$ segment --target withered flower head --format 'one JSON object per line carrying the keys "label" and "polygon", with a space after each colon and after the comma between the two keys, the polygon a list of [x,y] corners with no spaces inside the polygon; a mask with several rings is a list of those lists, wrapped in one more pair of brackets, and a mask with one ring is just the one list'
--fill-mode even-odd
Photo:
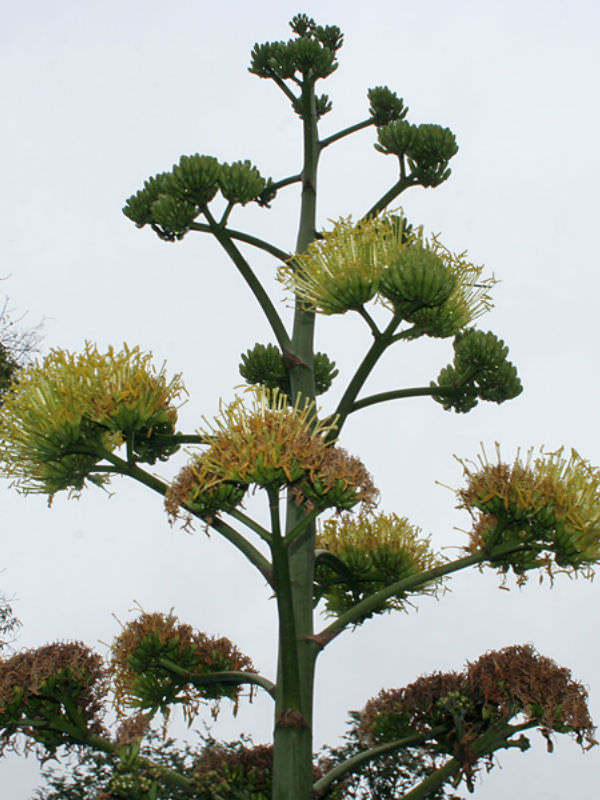
{"label": "withered flower head", "polygon": [[0,660],[0,726],[3,741],[0,751],[7,746],[13,746],[15,737],[19,732],[23,732],[41,747],[42,751],[53,752],[58,746],[76,744],[84,741],[87,733],[104,733],[104,728],[101,719],[104,698],[107,691],[106,670],[102,658],[80,642],[72,643],[56,643],[17,653],[9,658]]}
{"label": "withered flower head", "polygon": [[202,683],[202,677],[221,671],[254,671],[251,660],[243,654],[226,638],[211,638],[187,625],[181,624],[171,611],[168,615],[142,612],[138,618],[126,624],[112,644],[111,670],[117,706],[121,714],[128,707],[145,709],[152,713],[160,709],[166,717],[171,703],[182,703],[184,715],[190,725],[202,701],[227,697],[233,700],[236,710],[241,691],[240,686],[229,684]]}
{"label": "withered flower head", "polygon": [[360,502],[368,506],[373,505],[377,493],[369,475],[361,462],[325,441],[325,435],[334,428],[334,423],[317,420],[314,402],[298,398],[292,407],[287,397],[276,389],[256,387],[251,390],[254,399],[249,409],[241,397],[222,409],[221,413],[207,430],[201,432],[209,448],[196,457],[178,476],[167,494],[166,507],[172,518],[176,517],[179,506],[184,506],[190,511],[204,517],[210,517],[220,510],[228,511],[240,502],[248,485],[279,488],[284,485],[292,486],[298,502],[342,509],[351,507]]}
{"label": "withered flower head", "polygon": [[[538,457],[531,448],[524,459],[518,454],[513,464],[503,463],[497,446],[497,463],[488,462],[485,452],[474,462],[461,462],[468,485],[457,492],[461,507],[469,510],[476,522],[468,550],[488,549],[492,557],[489,561],[505,571],[512,567],[520,575],[533,568],[542,567],[551,575],[559,571],[593,577],[593,566],[600,560],[600,471],[572,450],[569,457],[563,454],[563,449],[553,452],[541,450]],[[516,550],[494,557],[494,551],[510,549],[512,543]]]}
{"label": "withered flower head", "polygon": [[[368,702],[360,717],[359,734],[367,741],[390,741],[416,733],[425,733],[440,726],[424,747],[448,753],[460,761],[464,776],[470,784],[480,758],[490,758],[489,737],[485,746],[479,743],[479,738],[491,730],[501,731],[504,724],[511,721],[537,728],[548,741],[551,733],[571,733],[580,745],[588,747],[597,744],[587,704],[587,694],[582,685],[572,680],[571,672],[537,653],[530,645],[518,645],[485,654],[461,672],[437,673],[422,677],[403,689],[384,691]],[[496,738],[494,749],[504,748],[509,741],[523,748],[528,747],[528,741],[522,737],[517,741],[515,730],[508,728]]]}
{"label": "withered flower head", "polygon": [[271,795],[273,760],[273,745],[248,745],[239,742],[231,745],[216,744],[205,747],[194,765],[193,782],[203,797],[238,797],[243,793],[243,797],[267,797]]}

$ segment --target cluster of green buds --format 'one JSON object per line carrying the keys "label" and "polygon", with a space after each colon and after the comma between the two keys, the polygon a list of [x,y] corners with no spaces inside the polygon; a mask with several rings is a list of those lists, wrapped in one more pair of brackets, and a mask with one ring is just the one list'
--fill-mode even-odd
{"label": "cluster of green buds", "polygon": [[369,107],[370,117],[377,128],[384,126],[394,121],[401,120],[405,117],[408,112],[408,107],[405,106],[402,98],[398,98],[396,93],[391,90],[386,86],[372,88],[368,90]]}
{"label": "cluster of green buds", "polygon": [[94,472],[97,463],[122,444],[127,442],[130,459],[152,462],[169,457],[176,448],[169,440],[177,419],[176,400],[186,391],[179,375],[168,381],[163,366],[158,372],[151,363],[151,354],[124,345],[120,352],[110,348],[104,354],[88,343],[81,354],[73,354],[57,348],[40,361],[35,361],[19,371],[3,403],[0,461],[3,474],[24,492],[41,492],[50,495],[64,489],[80,490],[87,479],[102,486],[108,480],[107,473]]}
{"label": "cluster of green buds", "polygon": [[500,403],[518,396],[523,390],[515,365],[507,360],[508,348],[494,333],[469,329],[456,335],[454,341],[455,361],[442,369],[436,382],[431,384],[432,388],[444,389],[444,393],[433,396],[446,410],[453,409],[457,412],[467,412],[477,405],[479,399]]}
{"label": "cluster of green buds", "polygon": [[380,153],[397,155],[401,165],[401,174],[416,183],[425,187],[435,187],[445,181],[451,174],[448,164],[450,160],[459,150],[454,134],[448,129],[436,124],[426,124],[414,125],[403,119],[396,119],[378,128],[378,143],[374,146]]}
{"label": "cluster of green buds", "polygon": [[250,409],[240,397],[224,408],[208,429],[199,433],[209,447],[191,462],[169,488],[166,498],[166,508],[172,518],[176,517],[181,506],[200,517],[211,518],[219,510],[231,510],[242,498],[250,484],[269,489],[291,486],[297,502],[327,508],[348,509],[360,502],[371,506],[377,493],[369,475],[361,462],[326,441],[325,437],[334,427],[333,423],[318,420],[314,403],[298,396],[293,406],[288,397],[275,389],[256,387],[252,390],[253,402]]}
{"label": "cluster of green buds", "polygon": [[272,181],[262,177],[258,169],[247,160],[221,164],[214,156],[196,154],[189,156],[181,156],[180,161],[168,172],[161,173],[145,181],[143,188],[127,200],[122,212],[140,228],[149,224],[159,237],[168,241],[180,240],[190,229],[195,219],[206,209],[208,204],[219,191],[230,205],[244,205],[253,201],[265,206],[273,198]]}
{"label": "cluster of green buds", "polygon": [[541,450],[538,457],[531,448],[524,460],[518,454],[513,464],[503,463],[497,446],[497,463],[489,463],[485,452],[474,462],[461,462],[468,485],[457,492],[461,507],[467,509],[475,521],[468,550],[474,552],[482,550],[489,555],[489,563],[503,572],[514,571],[523,581],[528,570],[543,568],[550,576],[561,571],[593,578],[593,566],[600,562],[600,471],[572,450],[569,456],[563,455],[563,449],[553,452]]}
{"label": "cluster of green buds", "polygon": [[[343,37],[338,26],[318,26],[313,19],[304,14],[298,14],[291,20],[290,25],[295,37],[287,41],[279,41],[256,44],[252,50],[249,71],[259,77],[272,79],[281,86],[287,79],[298,83],[308,81],[312,83],[329,75],[338,67],[336,53],[342,45]],[[331,103],[326,94],[315,97],[317,119],[331,110]],[[293,109],[301,116],[306,112],[302,97],[292,99]]]}
{"label": "cluster of green buds", "polygon": [[2,740],[0,751],[11,743],[24,730],[46,756],[54,753],[57,747],[77,745],[85,742],[89,734],[105,733],[102,722],[103,700],[107,691],[106,672],[102,658],[82,644],[64,642],[20,652],[0,661],[0,732]]}
{"label": "cluster of green buds", "polygon": [[483,277],[483,267],[467,261],[465,253],[455,254],[442,244],[437,236],[426,238],[421,230],[413,231],[403,217],[386,214],[353,224],[350,218],[338,220],[331,230],[312,242],[303,253],[295,254],[279,271],[279,280],[313,311],[329,315],[362,310],[365,304],[377,298],[412,326],[404,332],[405,339],[425,335],[442,338],[456,335],[477,318],[491,308],[490,290],[495,282],[494,278]]}
{"label": "cluster of green buds", "polygon": [[121,714],[127,707],[148,710],[151,714],[159,710],[167,717],[170,704],[182,704],[184,715],[190,724],[197,712],[200,703],[225,697],[234,701],[236,709],[240,694],[239,685],[209,682],[203,684],[201,679],[210,674],[231,671],[254,672],[250,659],[244,655],[226,638],[211,638],[179,622],[172,612],[167,615],[142,612],[138,618],[126,624],[112,644],[111,670],[117,707]]}
{"label": "cluster of green buds", "polygon": [[[555,664],[551,659],[541,656],[529,645],[516,645],[502,650],[489,652],[467,666],[463,672],[437,673],[421,678],[403,689],[384,691],[368,702],[361,715],[360,733],[368,741],[378,743],[392,741],[417,733],[426,733],[436,728],[425,748],[452,755],[461,763],[465,777],[470,778],[478,758],[488,756],[496,749],[508,746],[529,748],[529,741],[524,737],[508,742],[514,731],[501,725],[517,717],[537,727],[547,740],[551,732],[572,734],[581,746],[595,744],[594,731],[587,704],[587,693],[582,685],[572,679],[570,671]],[[478,737],[488,738],[484,746],[478,747]]]}
{"label": "cluster of green buds", "polygon": [[[241,356],[242,361],[239,367],[240,374],[249,385],[259,385],[271,390],[277,390],[287,396],[291,396],[291,388],[288,370],[288,361],[280,349],[272,344],[263,345],[258,343]],[[335,362],[331,361],[325,353],[319,352],[314,355],[314,367],[315,395],[321,395],[328,390],[339,371],[336,367]]]}
{"label": "cluster of green buds", "polygon": [[[347,515],[325,521],[316,535],[315,589],[314,598],[316,603],[325,599],[327,613],[335,616],[344,613],[362,600],[391,584],[442,564],[443,560],[431,550],[429,539],[422,536],[420,529],[413,525],[405,518],[381,513],[374,515],[361,515],[356,518]],[[393,609],[407,609],[407,593],[401,591],[384,601],[360,620]],[[435,594],[439,588],[439,581],[418,588],[419,594]]]}

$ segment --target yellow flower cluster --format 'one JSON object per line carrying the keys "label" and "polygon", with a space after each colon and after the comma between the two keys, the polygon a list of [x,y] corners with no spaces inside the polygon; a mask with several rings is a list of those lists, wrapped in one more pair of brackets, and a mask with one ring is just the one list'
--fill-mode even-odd
{"label": "yellow flower cluster", "polygon": [[392,223],[388,216],[370,218],[353,225],[351,217],[343,218],[334,223],[333,231],[323,233],[321,238],[313,241],[303,253],[297,254],[279,270],[279,280],[315,311],[326,314],[343,313],[348,310],[359,308],[375,296],[382,271],[402,245],[402,227]]}
{"label": "yellow flower cluster", "polygon": [[497,444],[497,463],[489,463],[484,452],[476,462],[461,462],[468,485],[457,492],[461,506],[475,513],[476,524],[471,543],[470,550],[514,542],[522,545],[523,553],[505,556],[518,573],[543,564],[550,573],[553,561],[559,568],[574,571],[583,568],[586,576],[592,577],[591,565],[600,561],[600,469],[592,466],[573,449],[567,457],[562,448],[554,452],[541,451],[537,457],[531,448],[523,460],[518,454],[513,464],[502,463]]}
{"label": "yellow flower cluster", "polygon": [[[376,515],[363,514],[355,518],[348,515],[326,521],[318,532],[315,545],[318,551],[336,556],[336,561],[321,557],[317,559],[316,582],[317,599],[325,598],[328,612],[335,614],[342,613],[367,596],[397,581],[441,565],[444,561],[432,551],[429,539],[422,536],[420,529],[405,518],[392,514],[381,513]],[[407,606],[406,593],[400,593],[386,600],[375,613],[381,613],[392,608],[403,609]],[[435,594],[439,587],[439,581],[418,589],[421,594]]]}
{"label": "yellow flower cluster", "polygon": [[[411,274],[402,274],[399,291],[407,291],[413,303],[412,312],[405,309],[412,304],[399,303],[406,312],[405,318],[414,324],[419,332],[441,337],[453,335],[492,307],[489,291],[495,282],[494,278],[482,278],[483,267],[467,261],[465,253],[454,254],[440,242],[438,237],[425,238],[421,229],[415,232],[405,230],[402,219],[385,213],[353,224],[350,217],[335,221],[332,230],[310,244],[304,252],[294,255],[279,271],[279,280],[313,311],[325,314],[335,314],[358,309],[376,296],[386,305],[395,305],[388,298],[390,289],[399,277],[394,267],[400,255],[408,248],[417,247],[430,256],[424,260],[423,269],[433,268],[431,279],[437,282],[441,281],[440,268],[447,276],[446,282],[454,286],[448,296],[440,292],[439,301],[432,302],[429,280],[418,274],[414,275],[415,286],[407,286]],[[418,301],[419,291],[426,291],[421,308]],[[431,267],[432,255],[439,264],[438,268]]]}
{"label": "yellow flower cluster", "polygon": [[148,437],[155,428],[172,430],[177,417],[176,400],[185,390],[179,375],[167,382],[163,367],[158,373],[151,364],[151,355],[125,346],[118,352],[111,348],[104,354],[89,342],[82,353],[74,354],[55,348],[43,360],[34,362],[19,372],[4,400],[2,408],[0,457],[1,469],[24,492],[54,493],[65,488],[81,489],[87,477],[101,484],[106,476],[90,476],[94,465],[102,459],[101,450],[113,450],[132,434]]}
{"label": "yellow flower cluster", "polygon": [[297,398],[295,406],[290,406],[286,394],[260,387],[253,389],[253,403],[249,408],[240,397],[222,408],[220,416],[201,433],[209,447],[181,472],[166,495],[166,507],[172,517],[176,516],[178,507],[182,505],[202,516],[209,516],[218,510],[228,510],[239,502],[247,486],[254,484],[263,487],[295,486],[299,500],[339,507],[351,507],[360,501],[369,502],[376,492],[363,465],[340,450],[327,444],[323,436],[335,426],[317,419],[314,402]]}

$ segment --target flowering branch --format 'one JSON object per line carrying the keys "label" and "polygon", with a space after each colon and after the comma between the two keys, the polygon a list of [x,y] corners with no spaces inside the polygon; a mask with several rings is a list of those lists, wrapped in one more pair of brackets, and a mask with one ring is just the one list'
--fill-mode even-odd
{"label": "flowering branch", "polygon": [[409,592],[444,576],[487,561],[492,561],[502,555],[515,552],[523,548],[518,544],[511,543],[510,545],[497,547],[492,552],[480,550],[470,555],[397,581],[374,593],[359,602],[348,611],[342,614],[332,623],[312,638],[322,649],[348,627],[356,623],[382,605],[384,601],[396,594]]}

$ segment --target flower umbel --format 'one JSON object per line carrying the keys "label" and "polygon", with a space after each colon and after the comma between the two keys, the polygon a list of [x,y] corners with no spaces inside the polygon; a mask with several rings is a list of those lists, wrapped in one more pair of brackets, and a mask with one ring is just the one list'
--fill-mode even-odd
{"label": "flower umbel", "polygon": [[[443,560],[431,550],[429,539],[422,536],[419,528],[397,515],[380,513],[376,515],[363,514],[356,518],[348,515],[326,521],[317,533],[316,542],[317,553],[315,587],[315,600],[325,598],[327,611],[334,615],[342,613],[366,597],[396,581],[443,564]],[[385,601],[374,613],[381,613],[393,609],[405,609],[408,604],[406,593],[400,592]],[[440,585],[439,581],[420,588],[419,594],[437,594]]]}
{"label": "flower umbel", "polygon": [[94,474],[94,466],[103,458],[102,451],[112,451],[127,439],[141,460],[153,460],[161,455],[160,446],[150,447],[154,433],[173,433],[177,412],[174,402],[185,390],[179,375],[168,382],[163,369],[157,372],[151,364],[151,354],[143,354],[137,347],[130,349],[125,344],[120,352],[110,348],[105,354],[89,343],[81,354],[72,354],[64,350],[54,349],[43,360],[34,362],[19,372],[6,397],[3,407],[0,457],[3,471],[24,492],[41,492],[51,495],[62,489],[80,490],[87,478],[98,484],[106,483],[107,475]]}
{"label": "flower umbel", "polygon": [[[492,562],[506,572],[510,566],[519,576],[536,567],[545,567],[551,576],[554,571],[579,572],[590,579],[593,575],[592,565],[600,561],[600,469],[592,466],[573,449],[567,457],[562,448],[554,452],[541,451],[538,457],[531,448],[523,460],[518,454],[513,464],[502,463],[497,445],[497,463],[488,463],[485,450],[476,462],[461,462],[468,485],[457,492],[461,507],[470,511],[476,523],[468,549],[472,552],[483,548],[489,550]],[[494,549],[515,544],[515,551],[494,559]]]}
{"label": "flower umbel", "polygon": [[336,427],[334,423],[321,421],[317,417],[314,402],[298,398],[293,406],[289,404],[288,397],[277,389],[252,388],[253,402],[250,408],[241,397],[221,409],[221,414],[201,433],[209,448],[194,459],[179,475],[167,494],[167,509],[172,517],[176,516],[178,506],[183,505],[200,516],[211,516],[219,510],[229,510],[240,502],[247,487],[251,484],[270,488],[293,485],[297,500],[327,507],[348,508],[359,502],[371,502],[377,493],[363,464],[325,441],[325,434]]}
{"label": "flower umbel", "polygon": [[142,612],[138,618],[126,624],[113,642],[111,666],[117,707],[121,713],[128,707],[147,709],[151,712],[160,709],[167,717],[170,703],[181,703],[188,723],[192,721],[202,701],[224,697],[233,699],[236,710],[241,690],[237,685],[208,683],[204,686],[194,684],[194,680],[211,673],[226,671],[254,671],[250,659],[244,655],[226,638],[212,638],[180,622],[172,611],[168,615]]}
{"label": "flower umbel", "polygon": [[401,216],[383,214],[353,224],[350,217],[335,221],[332,231],[323,233],[322,238],[314,240],[303,253],[295,254],[279,271],[279,280],[313,311],[325,314],[343,313],[349,310],[360,310],[363,305],[376,297],[414,326],[409,330],[412,337],[424,335],[443,338],[456,334],[492,307],[490,290],[496,282],[493,277],[483,277],[483,268],[467,260],[466,253],[454,254],[436,236],[425,237],[421,228],[414,231]]}
{"label": "flower umbel", "polygon": [[303,253],[296,254],[279,271],[279,280],[313,310],[325,314],[343,313],[351,309],[358,309],[376,295],[382,271],[402,245],[403,226],[393,223],[391,217],[383,215],[352,224],[351,217],[341,219],[334,223],[332,231],[323,233],[322,238],[313,241]]}

